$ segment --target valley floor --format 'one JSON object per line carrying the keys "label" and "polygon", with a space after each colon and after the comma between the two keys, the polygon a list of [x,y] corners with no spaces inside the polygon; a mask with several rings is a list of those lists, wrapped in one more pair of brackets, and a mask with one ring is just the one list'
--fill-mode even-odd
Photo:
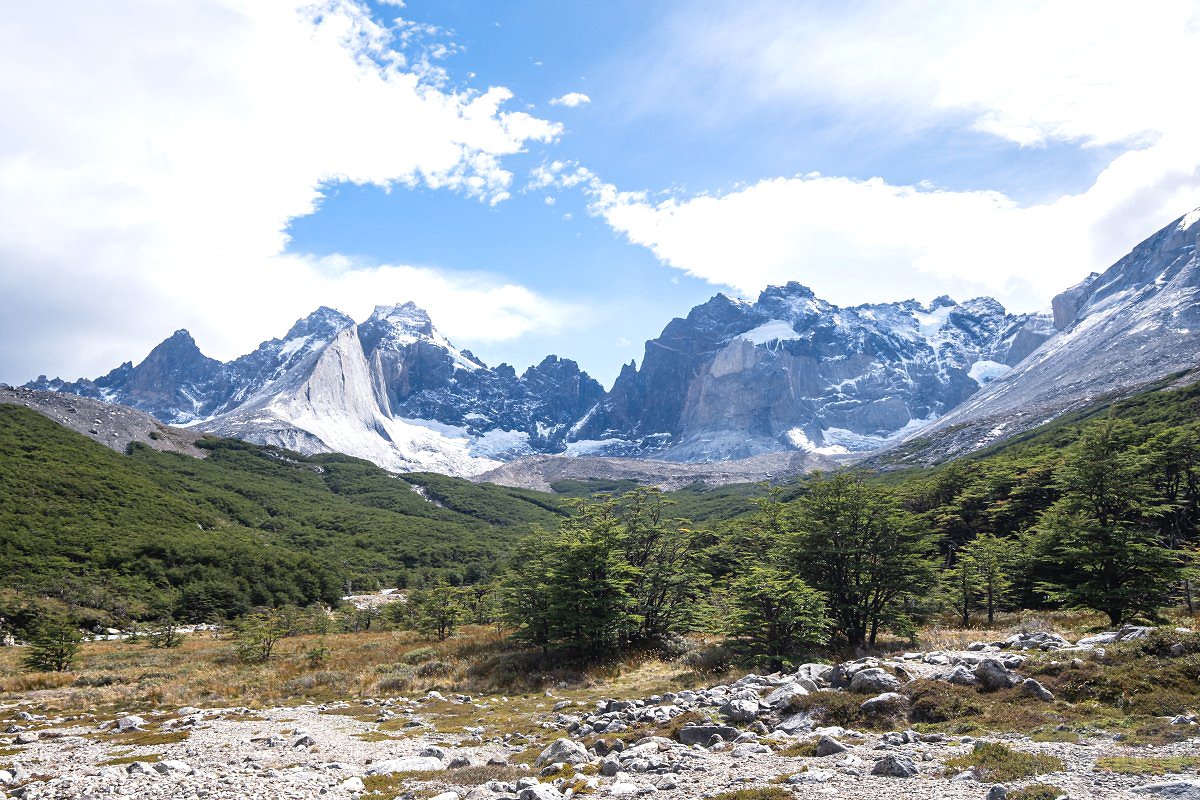
{"label": "valley floor", "polygon": [[[571,796],[693,798],[733,794],[729,800],[785,800],[789,798],[980,798],[1001,796],[992,787],[1003,784],[1011,797],[1200,797],[1200,783],[1192,783],[1200,757],[1195,717],[1123,719],[1081,719],[1082,704],[1033,697],[1021,672],[1053,675],[1057,665],[1095,659],[1096,646],[1080,648],[1041,633],[1007,643],[905,653],[835,665],[807,665],[790,674],[730,676],[721,685],[704,685],[662,662],[533,693],[468,695],[422,688],[402,696],[346,683],[346,671],[313,672],[284,688],[279,671],[249,671],[232,664],[224,669],[226,696],[247,698],[253,707],[211,702],[182,705],[171,700],[215,695],[217,673],[194,673],[194,685],[172,684],[170,676],[213,656],[218,643],[194,638],[176,651],[155,651],[122,643],[93,643],[88,661],[107,664],[109,672],[85,672],[64,685],[37,684],[36,677],[7,673],[0,702],[0,798],[310,798],[440,798],[550,800]],[[908,722],[912,715],[860,714],[860,703],[918,705],[933,686],[968,704],[977,695],[969,676],[1012,682],[1012,687],[982,695],[977,718],[944,725]],[[387,676],[386,661],[412,645],[391,634],[372,634],[358,644],[384,663],[374,674]],[[1020,723],[979,731],[1007,707],[1014,715],[1064,723],[1020,730]],[[325,682],[325,697],[297,702],[270,699],[299,687],[319,687]],[[1057,787],[1046,794],[1017,793],[1030,784]],[[141,659],[136,665],[116,666],[116,656]],[[831,724],[830,713],[843,716],[844,727]],[[139,689],[120,688],[134,675]],[[16,663],[9,648],[0,665]]]}

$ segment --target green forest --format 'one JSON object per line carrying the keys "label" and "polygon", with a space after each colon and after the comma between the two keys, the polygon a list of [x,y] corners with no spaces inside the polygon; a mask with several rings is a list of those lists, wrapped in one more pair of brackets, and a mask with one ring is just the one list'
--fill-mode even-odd
{"label": "green forest", "polygon": [[900,468],[815,475],[770,486],[691,487],[670,494],[607,481],[565,481],[551,494],[480,484],[433,474],[392,475],[362,460],[334,455],[312,457],[228,440],[202,439],[207,458],[195,459],[136,446],[122,456],[21,407],[0,406],[0,557],[4,564],[1,615],[20,616],[22,604],[45,597],[116,620],[171,616],[190,621],[236,617],[255,609],[335,603],[348,587],[360,592],[393,585],[421,591],[417,607],[443,608],[459,586],[485,587],[497,600],[490,613],[531,646],[591,655],[629,647],[657,646],[689,631],[721,631],[750,659],[780,665],[813,646],[873,646],[882,633],[906,638],[931,617],[953,615],[964,627],[1016,608],[1088,608],[1104,614],[1112,624],[1156,619],[1165,606],[1190,604],[1200,484],[1200,385],[1154,391],[1071,415],[999,446],[934,468]]}

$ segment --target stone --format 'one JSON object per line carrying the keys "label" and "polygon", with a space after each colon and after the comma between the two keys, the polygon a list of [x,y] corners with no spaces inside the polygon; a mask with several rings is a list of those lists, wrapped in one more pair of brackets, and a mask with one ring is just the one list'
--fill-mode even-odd
{"label": "stone", "polygon": [[795,698],[805,696],[809,694],[810,690],[801,685],[799,681],[781,686],[773,691],[764,699],[763,703],[772,708],[788,707]]}
{"label": "stone", "polygon": [[908,703],[907,698],[896,692],[885,692],[867,700],[862,703],[860,709],[863,713],[889,716],[893,716],[902,713],[907,709]]}
{"label": "stone", "polygon": [[721,706],[717,711],[721,716],[733,722],[740,722],[745,723],[753,721],[757,717],[760,707],[757,700],[743,699],[735,699]]}
{"label": "stone", "polygon": [[1178,781],[1170,781],[1147,784],[1133,789],[1133,793],[1169,798],[1176,800],[1200,800],[1200,782],[1180,780]]}
{"label": "stone", "polygon": [[293,744],[293,747],[312,747],[316,745],[316,741],[311,735],[303,735],[296,740]]}
{"label": "stone", "polygon": [[433,796],[430,800],[460,800],[460,796],[457,792],[451,791],[447,791]]}
{"label": "stone", "polygon": [[367,775],[380,775],[401,772],[426,771],[442,771],[446,769],[446,764],[442,759],[438,758],[415,756],[384,760],[370,765],[367,771]]}
{"label": "stone", "polygon": [[562,800],[563,796],[561,792],[553,786],[548,784],[537,784],[521,790],[518,796],[520,800]]}
{"label": "stone", "polygon": [[952,671],[941,677],[941,680],[956,685],[973,687],[978,685],[979,680],[972,671],[962,665],[955,667]]}
{"label": "stone", "polygon": [[1001,785],[994,785],[989,789],[986,800],[1007,800],[1007,791],[1005,787]]}
{"label": "stone", "polygon": [[599,770],[602,777],[615,777],[621,768],[619,760],[614,753],[604,758],[601,762]]}
{"label": "stone", "polygon": [[756,743],[745,743],[735,746],[729,755],[737,760],[751,758],[758,755],[765,755],[774,752],[769,746]]}
{"label": "stone", "polygon": [[575,765],[586,763],[591,760],[587,750],[580,744],[565,738],[561,738],[554,741],[551,745],[544,749],[535,760],[534,765],[540,767],[550,763],[559,762]]}
{"label": "stone", "polygon": [[116,720],[117,729],[121,732],[125,732],[133,730],[141,730],[146,723],[144,719],[139,716],[133,715],[129,715]]}
{"label": "stone", "polygon": [[9,786],[16,782],[12,773],[7,770],[0,770],[0,785]]}
{"label": "stone", "polygon": [[1027,678],[1020,686],[1019,692],[1022,696],[1031,697],[1042,701],[1049,702],[1054,700],[1054,694],[1033,678]]}
{"label": "stone", "polygon": [[983,660],[975,667],[974,674],[984,688],[991,690],[1007,689],[1021,682],[1020,677],[1011,672],[998,659],[988,658]]}
{"label": "stone", "polygon": [[15,743],[18,745],[26,745],[35,743],[40,740],[40,735],[36,732],[29,731],[25,732],[18,732],[15,738]]}
{"label": "stone", "polygon": [[360,793],[365,791],[365,785],[363,781],[360,777],[354,776],[343,781],[340,785],[345,791]]}
{"label": "stone", "polygon": [[714,735],[720,736],[724,740],[736,739],[741,732],[737,729],[729,726],[719,725],[695,725],[682,728],[677,732],[677,737],[681,743],[686,745],[699,744],[707,744]]}
{"label": "stone", "polygon": [[430,746],[425,748],[418,753],[418,757],[429,758],[435,758],[441,760],[445,760],[447,755],[447,751],[440,747],[434,746]]}
{"label": "stone", "polygon": [[825,757],[845,752],[849,749],[836,739],[830,736],[824,735],[818,739],[815,751],[816,757]]}
{"label": "stone", "polygon": [[876,762],[871,771],[871,775],[905,778],[916,776],[919,771],[911,759],[906,756],[897,754],[890,754]]}
{"label": "stone", "polygon": [[161,774],[168,774],[189,775],[194,773],[195,771],[190,765],[183,761],[174,759],[168,759],[159,761],[153,764],[154,770]]}
{"label": "stone", "polygon": [[157,775],[153,764],[149,762],[137,761],[127,764],[126,772],[131,775]]}
{"label": "stone", "polygon": [[869,668],[855,672],[850,681],[849,687],[851,691],[864,694],[875,694],[895,691],[900,685],[900,681],[893,675],[880,668]]}
{"label": "stone", "polygon": [[782,719],[779,724],[775,726],[775,731],[779,731],[791,735],[806,732],[813,729],[814,723],[811,715],[806,712],[800,712],[788,716]]}

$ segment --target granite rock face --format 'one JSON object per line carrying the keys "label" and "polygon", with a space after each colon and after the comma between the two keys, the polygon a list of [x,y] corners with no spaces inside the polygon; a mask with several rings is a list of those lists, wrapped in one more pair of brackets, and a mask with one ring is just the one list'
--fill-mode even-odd
{"label": "granite rock face", "polygon": [[669,460],[702,461],[741,458],[790,449],[836,456],[875,449],[902,431],[919,427],[952,409],[1039,346],[1054,332],[1048,315],[1009,315],[997,301],[982,297],[961,304],[942,296],[926,306],[916,301],[840,308],[821,300],[799,283],[767,288],[753,304],[720,295],[668,324],[659,338],[648,342],[640,370],[627,364],[603,403],[582,424],[577,438],[594,442],[609,454],[654,453]]}
{"label": "granite rock face", "polygon": [[906,438],[900,463],[935,463],[972,451],[1050,421],[1067,412],[1084,408],[1103,398],[1127,396],[1165,379],[1168,386],[1194,382],[1200,361],[1200,255],[1196,252],[1200,233],[1199,208],[1160,230],[1099,276],[1094,274],[1054,299],[1055,335],[1006,375],[1002,376],[925,430]]}

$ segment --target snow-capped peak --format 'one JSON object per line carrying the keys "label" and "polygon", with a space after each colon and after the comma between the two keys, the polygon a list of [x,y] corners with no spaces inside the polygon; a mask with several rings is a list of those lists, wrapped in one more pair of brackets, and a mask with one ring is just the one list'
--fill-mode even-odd
{"label": "snow-capped peak", "polygon": [[379,347],[401,348],[420,342],[434,345],[447,351],[458,368],[473,371],[484,368],[484,364],[470,355],[454,347],[433,325],[430,317],[426,311],[410,301],[392,306],[381,305],[376,307],[370,318],[360,326],[360,333],[365,349],[369,351]]}
{"label": "snow-capped peak", "polygon": [[384,321],[394,328],[426,336],[433,336],[435,332],[430,317],[426,311],[410,301],[401,304],[376,306],[369,321]]}

